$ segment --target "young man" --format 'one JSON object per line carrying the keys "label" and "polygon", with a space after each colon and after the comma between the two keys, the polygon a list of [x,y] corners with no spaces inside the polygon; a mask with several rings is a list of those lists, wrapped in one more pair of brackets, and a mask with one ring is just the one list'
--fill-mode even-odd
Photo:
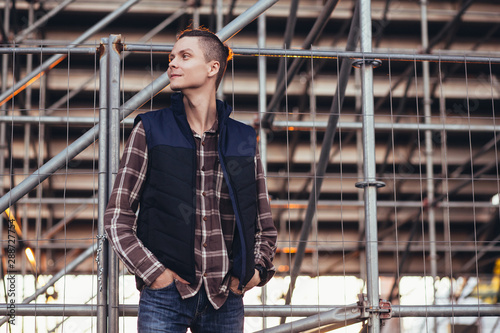
{"label": "young man", "polygon": [[172,107],[139,115],[125,148],[120,167],[105,215],[105,227],[109,240],[127,268],[136,275],[137,287],[141,290],[138,320],[138,332],[186,332],[188,327],[194,332],[243,332],[243,293],[256,286],[263,286],[275,273],[272,261],[275,253],[277,233],[273,223],[254,129],[230,118],[231,107],[216,99],[216,90],[224,74],[231,50],[208,30],[187,30],[180,35],[171,52],[167,71],[171,89],[178,93],[172,94]]}

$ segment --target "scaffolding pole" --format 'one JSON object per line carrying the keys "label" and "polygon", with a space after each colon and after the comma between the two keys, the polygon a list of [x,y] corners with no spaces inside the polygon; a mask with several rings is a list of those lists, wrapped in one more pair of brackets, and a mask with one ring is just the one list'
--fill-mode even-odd
{"label": "scaffolding pole", "polygon": [[[120,159],[120,112],[119,108],[120,104],[120,75],[121,53],[122,47],[120,35],[110,35],[107,46],[108,58],[107,78],[108,82],[108,121],[109,125],[108,152],[108,197],[106,200],[106,205],[111,194],[116,176],[118,172]],[[119,332],[119,315],[118,311],[119,297],[119,260],[116,254],[112,249],[108,242],[108,253],[109,295],[108,313],[110,317],[109,322],[109,332]]]}
{"label": "scaffolding pole", "polygon": [[[216,23],[216,27],[215,31],[220,31],[223,27],[223,0],[214,0],[215,2],[215,8]],[[216,95],[219,100],[224,100],[224,77],[223,77],[220,82],[217,90]]]}
{"label": "scaffolding pole", "polygon": [[[430,272],[433,280],[432,287],[432,304],[436,304],[437,263],[436,238],[435,205],[428,205],[427,211],[429,242],[430,256],[429,254],[430,264]],[[426,174],[426,184],[427,202],[433,203],[435,198],[434,191],[433,148],[433,142],[432,138],[433,134],[431,130],[425,130],[425,152]],[[429,61],[422,62],[423,88],[424,98],[423,96],[424,114],[424,120],[426,124],[432,123],[430,88],[430,77]],[[422,49],[427,50],[429,45],[428,35],[427,8],[427,0],[420,0],[421,14],[421,33]],[[434,317],[433,324],[433,331],[437,333],[437,322]]]}
{"label": "scaffolding pole", "polygon": [[[451,52],[441,51],[437,54],[431,54],[399,53],[397,52],[393,53],[369,52],[334,50],[322,50],[292,49],[288,50],[267,48],[250,48],[236,47],[232,49],[235,55],[239,55],[254,56],[258,55],[265,56],[284,56],[296,58],[327,58],[331,59],[344,58],[358,59],[365,58],[398,61],[410,61],[451,62],[462,63],[466,61],[469,63],[490,63],[495,64],[500,63],[500,57],[493,57],[470,53],[466,55],[456,55]],[[170,44],[166,45],[142,45],[131,43],[124,45],[126,51],[133,51],[150,53],[151,52],[170,52],[174,46]]]}
{"label": "scaffolding pole", "polygon": [[[94,205],[99,201],[94,198],[70,198],[66,199],[60,198],[50,198],[46,197],[42,199],[32,198],[21,199],[16,202],[23,204],[25,203],[32,204],[55,204],[78,205]],[[436,206],[450,208],[468,208],[472,207],[481,208],[494,208],[499,207],[489,201],[456,201],[435,203]],[[359,200],[345,200],[317,200],[317,208],[322,209],[320,208],[338,207],[342,205],[344,207],[355,207],[364,206],[364,202]],[[271,201],[271,206],[274,208],[297,209],[303,209],[307,208],[308,200],[284,200],[276,199]],[[395,202],[392,200],[378,200],[378,207],[389,208],[397,207],[408,208],[422,208],[422,201],[413,201]],[[58,224],[73,217],[73,213],[62,220],[54,227],[60,230],[63,226]],[[284,178],[281,174],[269,173],[266,178]],[[41,238],[53,237],[54,230],[51,229],[45,232],[50,232],[49,236]],[[303,175],[291,173],[289,177],[303,177]],[[77,207],[79,213],[83,207]],[[346,177],[357,177],[353,174]]]}
{"label": "scaffolding pole", "polygon": [[[259,117],[259,123],[266,110],[266,90],[266,81],[267,77],[266,72],[267,62],[265,57],[258,57],[258,69],[259,91],[258,99]],[[262,126],[259,126],[259,144],[261,160],[264,174],[267,178],[267,135]],[[264,13],[258,17],[258,47],[263,49],[266,45],[266,13]],[[261,301],[263,306],[265,306],[267,302],[267,284],[261,288]],[[262,323],[263,328],[267,328],[267,319],[263,316]]]}
{"label": "scaffolding pole", "polygon": [[323,332],[324,329],[332,330],[349,325],[357,322],[362,321],[360,308],[355,304],[354,304],[319,313],[306,318],[259,331],[255,333],[283,333],[318,332]]}
{"label": "scaffolding pole", "polygon": [[[382,182],[376,182],[375,139],[374,114],[373,85],[373,59],[368,59],[363,56],[363,61],[360,67],[362,82],[362,107],[363,137],[363,168],[364,180],[356,185],[364,189],[365,213],[365,228],[366,250],[367,274],[367,299],[369,311],[368,330],[369,333],[380,333],[379,302],[379,281],[377,224],[377,187],[382,186]],[[362,52],[371,52],[372,45],[371,5],[369,0],[360,0],[360,43]]]}
{"label": "scaffolding pole", "polygon": [[[97,328],[98,332],[118,332],[118,320],[119,316],[118,309],[119,298],[118,291],[118,258],[105,238],[104,215],[118,169],[120,144],[119,140],[120,118],[119,106],[120,100],[120,91],[121,37],[117,35],[110,35],[109,38],[103,38],[101,45],[102,52],[100,62],[100,111],[99,115],[101,124],[99,138],[99,175],[98,234],[99,248],[103,251],[99,253],[98,278],[99,285],[98,296]],[[109,321],[106,320],[109,315]]]}
{"label": "scaffolding pole", "polygon": [[[450,250],[457,253],[457,255],[461,253],[467,255],[475,255],[477,250],[479,259],[485,255],[500,251],[500,247],[497,243],[500,239],[500,235],[489,241],[487,241],[485,245],[470,246],[467,241],[460,242],[456,242],[452,245],[436,245],[436,251],[444,253]],[[39,241],[39,249],[59,250],[70,249],[85,249],[89,247],[89,240],[83,240],[79,242],[74,241],[70,243],[64,243],[64,241],[52,242],[46,241]],[[343,244],[331,245],[318,245],[313,249],[324,253],[360,250],[359,242],[347,241]],[[405,245],[395,245],[389,244],[378,246],[379,253],[389,253],[397,251],[401,252],[406,251]],[[408,250],[412,253],[420,253],[429,251],[429,245],[414,245]],[[462,266],[459,273],[469,277],[471,275],[466,271],[472,268],[470,262],[474,262],[476,258],[471,256],[471,259]],[[288,247],[279,247],[278,249],[286,253],[289,250]],[[347,224],[350,222],[343,222]]]}
{"label": "scaffolding pole", "polygon": [[109,58],[108,39],[103,38],[101,42],[100,51],[101,51],[99,69],[100,67],[99,106],[99,137],[98,180],[98,214],[97,237],[98,248],[96,257],[97,267],[97,279],[98,283],[97,296],[97,333],[104,333],[108,331],[107,326],[107,319],[109,314],[107,306],[108,302],[108,245],[106,240],[104,224],[104,217],[109,195],[108,183],[109,143],[109,127],[110,127],[108,114],[109,110],[108,89],[109,82],[108,77]]}
{"label": "scaffolding pole", "polygon": [[[496,132],[500,131],[500,125],[488,124],[465,125],[455,124],[427,124],[405,123],[394,123],[376,122],[374,125],[376,130],[392,131],[423,130],[428,130],[438,132],[445,130],[449,132]],[[27,123],[38,124],[67,125],[67,124],[86,125],[92,126],[97,123],[97,119],[93,117],[77,117],[55,116],[0,116],[0,123],[6,123],[23,124]],[[276,120],[273,124],[274,130],[289,130],[291,126],[296,130],[309,130],[314,129],[322,131],[327,129],[328,125],[328,121],[310,121],[306,120],[296,121],[292,120],[288,121]],[[353,130],[362,129],[362,122],[353,122],[339,121],[337,125],[338,129]],[[122,124],[126,126],[132,127],[134,123],[134,119],[123,119]],[[249,125],[254,125],[254,121],[241,121]]]}
{"label": "scaffolding pole", "polygon": [[[479,313],[483,317],[496,317],[500,316],[500,307],[497,305],[483,304],[457,304],[453,305],[434,305],[430,306],[422,305],[392,305],[391,312],[393,318],[414,317],[477,317]],[[246,305],[244,311],[246,317],[275,317],[288,316],[293,311],[293,317],[308,317],[328,312],[348,310],[352,312],[358,317],[360,317],[359,308],[353,305],[295,305],[291,306],[281,305]],[[97,309],[97,305],[69,304],[16,304],[16,316],[55,316],[60,317],[63,310],[65,315],[79,317],[94,316]],[[130,317],[137,317],[138,305],[122,304],[119,307],[119,311],[123,316]],[[8,315],[8,304],[0,303],[0,314],[4,315]]]}
{"label": "scaffolding pole", "polygon": [[73,54],[95,54],[97,50],[93,47],[81,47],[77,48],[65,47],[19,47],[0,47],[0,54],[6,55],[9,54],[14,54],[18,55],[25,54],[38,54],[43,53],[44,55],[55,54],[66,54],[64,55]]}

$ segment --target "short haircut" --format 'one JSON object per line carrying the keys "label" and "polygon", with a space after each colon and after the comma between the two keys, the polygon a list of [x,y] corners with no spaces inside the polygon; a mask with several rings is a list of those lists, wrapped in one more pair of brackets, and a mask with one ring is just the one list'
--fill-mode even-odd
{"label": "short haircut", "polygon": [[177,40],[178,40],[184,37],[198,37],[200,45],[203,51],[206,62],[214,60],[219,61],[220,67],[217,77],[216,84],[216,89],[217,89],[225,73],[228,61],[232,59],[232,51],[226,44],[221,41],[217,35],[205,28],[200,27],[196,29],[187,29],[183,31],[178,35]]}

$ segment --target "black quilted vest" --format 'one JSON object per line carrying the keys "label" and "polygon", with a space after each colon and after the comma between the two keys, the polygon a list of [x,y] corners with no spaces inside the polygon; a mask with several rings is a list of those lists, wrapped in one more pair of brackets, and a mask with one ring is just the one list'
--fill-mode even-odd
{"label": "black quilted vest", "polygon": [[[169,268],[191,283],[195,281],[194,241],[196,202],[195,192],[196,188],[196,148],[194,138],[185,114],[182,94],[178,93],[172,95],[172,106],[168,108],[139,115],[134,122],[142,121],[146,135],[148,147],[148,167],[147,176],[140,202],[140,210],[137,225],[137,236],[165,267]],[[240,287],[246,285],[254,273],[254,245],[255,225],[257,214],[257,195],[255,173],[256,134],[254,129],[229,117],[232,109],[225,103],[217,101],[219,128],[218,153],[221,166],[229,191],[236,220],[236,225],[233,243],[233,263],[232,274],[240,279]]]}

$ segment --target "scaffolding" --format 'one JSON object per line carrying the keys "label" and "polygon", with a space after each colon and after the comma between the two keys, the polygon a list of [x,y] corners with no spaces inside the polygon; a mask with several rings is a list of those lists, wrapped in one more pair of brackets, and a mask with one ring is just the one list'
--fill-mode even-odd
{"label": "scaffolding", "polygon": [[[259,110],[242,117],[259,131],[263,161],[270,165],[278,155],[285,154],[287,163],[285,173],[267,172],[268,184],[289,189],[287,194],[271,202],[280,233],[289,235],[279,240],[278,265],[288,268],[289,285],[283,305],[268,305],[263,296],[261,305],[246,305],[246,317],[282,317],[280,326],[268,327],[264,321],[262,332],[294,332],[327,331],[363,322],[369,332],[381,332],[383,323],[395,318],[410,317],[437,318],[476,317],[499,317],[500,307],[478,301],[483,297],[493,297],[498,288],[483,296],[478,283],[475,292],[476,304],[458,304],[453,294],[448,304],[436,304],[438,277],[456,278],[460,274],[480,278],[489,276],[485,271],[492,271],[500,237],[492,234],[500,216],[499,204],[492,199],[500,193],[498,142],[495,104],[500,95],[496,74],[500,60],[499,54],[459,54],[443,51],[436,55],[429,52],[443,36],[428,40],[426,0],[421,2],[422,53],[373,52],[371,1],[355,2],[345,50],[322,50],[311,48],[322,33],[339,1],[327,1],[306,37],[301,49],[289,49],[298,2],[292,0],[283,49],[266,48],[266,12],[278,0],[260,0],[223,27],[219,15],[217,35],[227,41],[258,17],[258,48],[233,48],[236,58],[258,57]],[[71,249],[76,257],[20,303],[5,296],[3,325],[16,316],[82,316],[95,318],[98,332],[120,332],[119,317],[137,316],[137,306],[119,303],[120,264],[106,240],[103,225],[104,212],[118,168],[121,137],[132,125],[131,115],[158,95],[169,83],[166,73],[161,74],[135,95],[125,98],[121,85],[127,79],[124,60],[130,54],[163,54],[171,51],[172,45],[145,44],[154,35],[189,10],[183,6],[145,36],[142,43],[126,43],[120,35],[108,35],[95,47],[80,44],[140,1],[126,2],[66,47],[20,47],[13,45],[0,48],[3,55],[0,127],[0,146],[10,146],[9,157],[0,148],[1,186],[0,211],[7,211],[7,230],[3,231],[4,285],[13,270],[27,275],[28,268],[8,267],[9,253],[18,257],[18,243],[35,248],[35,258],[41,258],[41,250]],[[309,306],[292,303],[297,277],[303,274],[322,276],[321,262],[340,262],[344,275],[359,275],[367,287],[354,304]],[[70,58],[90,57],[99,71],[48,108],[42,107],[38,116],[31,116],[16,104],[16,96],[38,84],[41,101],[45,74],[66,60],[70,80]],[[90,198],[48,198],[43,196],[40,184],[63,169],[67,184],[71,162],[91,146],[93,159],[98,154],[98,169],[92,171],[98,182]],[[96,262],[96,304],[31,304],[34,300],[89,258]],[[432,278],[432,305],[400,305],[398,284],[405,273]],[[81,212],[89,208],[97,217],[97,228],[80,244],[54,241],[53,236],[66,227]],[[334,64],[335,86],[328,94],[333,97],[329,111],[317,114],[315,82],[327,60]],[[93,82],[98,98],[98,117],[69,116],[69,100]],[[288,106],[289,90],[293,88],[294,78],[304,66],[308,68],[306,94],[310,96],[309,112],[296,115]],[[67,127],[66,146],[49,160],[44,162],[43,128],[51,123]],[[8,56],[25,55],[51,56],[8,88],[9,73],[14,74],[15,63],[8,69]],[[43,228],[41,212],[36,219],[34,232],[28,230],[28,205],[49,207],[63,204],[64,218]],[[458,93],[465,97],[466,105],[453,105],[455,114],[448,112],[447,100],[457,86],[446,82],[453,70],[443,74],[444,63],[464,68],[464,86]],[[24,162],[21,176],[14,173],[14,128],[24,128]],[[266,59],[280,58],[275,90],[267,104]],[[335,214],[338,209],[342,240],[329,241],[330,229],[320,230],[322,220]],[[39,126],[39,153],[36,171],[30,172],[30,126]],[[65,1],[15,37],[18,43],[33,30],[73,1]],[[309,150],[312,156],[303,159],[312,166],[306,176],[294,171],[299,148]],[[466,209],[472,220],[458,237],[453,237],[452,223]],[[375,92],[374,70],[387,72],[388,92]],[[383,300],[380,288],[381,271],[394,273],[392,286]],[[93,126],[69,144],[69,126]],[[443,31],[449,30],[468,9],[472,2],[467,0]],[[328,195],[322,199],[324,182],[340,187],[340,196]],[[449,136],[467,145],[461,157],[451,156],[454,146]],[[345,112],[344,103],[349,87],[356,98],[352,112]],[[343,228],[352,229],[347,214],[359,223],[356,240]],[[482,66],[487,74],[472,78],[468,67]],[[67,116],[55,116],[50,113],[66,104]],[[432,97],[439,100],[439,117],[432,113]],[[282,135],[287,149],[279,153],[276,143]],[[302,187],[296,192],[308,194],[290,198],[291,187]],[[10,214],[15,205],[24,205],[20,214]],[[427,326],[427,331],[439,331],[435,321]],[[310,143],[301,146],[300,137],[304,132]],[[388,266],[387,257],[396,256],[396,265]],[[393,82],[394,67],[403,74]],[[471,79],[479,82],[472,91],[469,86]],[[353,140],[358,147],[343,150]],[[443,229],[438,234],[436,223],[442,221]],[[192,14],[196,23],[199,12],[194,8]],[[415,106],[408,106],[410,97],[415,98]],[[416,191],[405,190],[405,186],[418,187]],[[354,264],[349,260],[352,254],[358,258]],[[41,273],[35,264],[32,268],[36,275]],[[288,322],[289,317],[307,317]],[[30,192],[36,189],[36,197],[28,197]],[[430,65],[436,72],[431,80]],[[489,275],[500,279],[500,272]],[[407,146],[398,144],[400,136]],[[6,15],[4,31],[9,27]],[[379,112],[383,106],[391,112]],[[69,205],[78,205],[69,213]],[[10,163],[9,173],[3,168]]]}

